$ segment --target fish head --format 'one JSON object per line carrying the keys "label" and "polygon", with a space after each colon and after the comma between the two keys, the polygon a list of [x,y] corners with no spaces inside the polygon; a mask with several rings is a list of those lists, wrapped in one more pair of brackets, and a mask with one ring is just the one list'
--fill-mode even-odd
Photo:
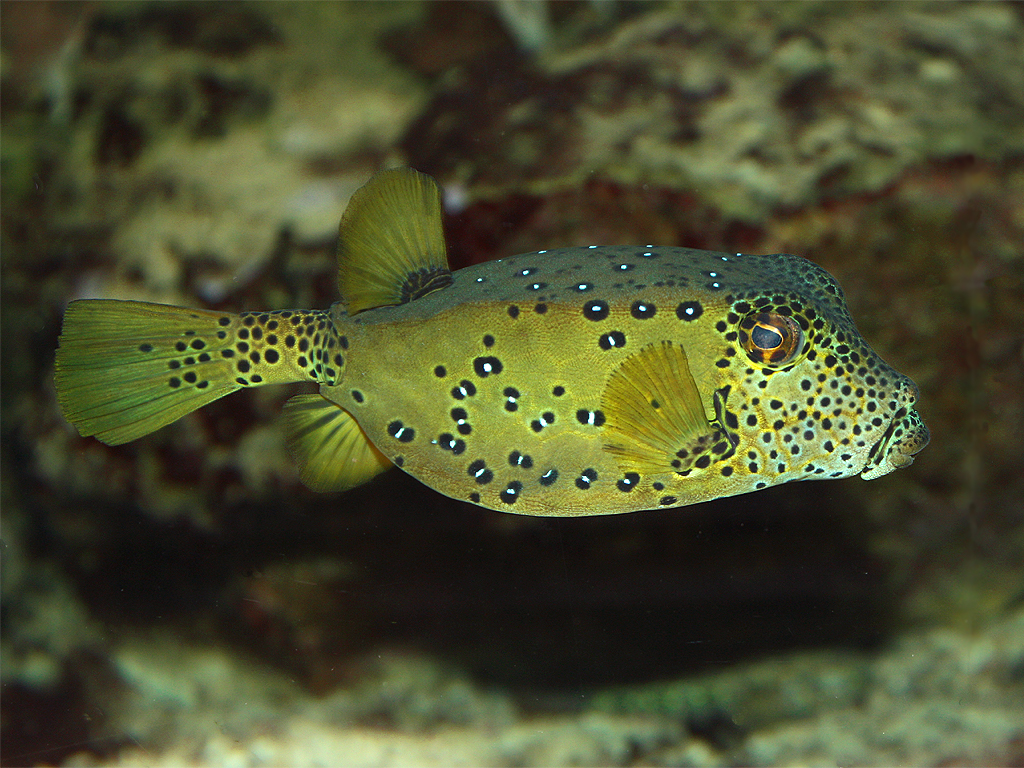
{"label": "fish head", "polygon": [[912,463],[914,455],[926,446],[930,435],[915,407],[920,392],[912,380],[885,363],[856,329],[837,281],[823,269],[799,256],[777,255],[743,259],[744,279],[735,281],[744,286],[727,296],[726,321],[719,324],[721,351],[718,391],[727,391],[718,421],[737,425],[739,460],[774,484],[796,480],[860,476],[871,480]]}

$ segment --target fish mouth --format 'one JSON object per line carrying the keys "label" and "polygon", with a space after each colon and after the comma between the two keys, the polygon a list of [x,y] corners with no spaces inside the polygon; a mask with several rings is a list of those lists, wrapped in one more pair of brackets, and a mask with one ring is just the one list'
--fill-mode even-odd
{"label": "fish mouth", "polygon": [[904,407],[897,412],[883,435],[872,448],[864,468],[860,474],[863,479],[870,480],[886,475],[895,470],[909,466],[913,463],[915,455],[928,445],[930,438],[930,432],[915,409],[911,407]]}

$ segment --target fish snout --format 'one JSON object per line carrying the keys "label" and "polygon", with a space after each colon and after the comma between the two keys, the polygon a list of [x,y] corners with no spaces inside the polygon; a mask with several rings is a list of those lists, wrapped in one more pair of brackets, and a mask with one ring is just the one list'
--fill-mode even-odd
{"label": "fish snout", "polygon": [[882,438],[872,451],[866,466],[861,473],[861,477],[868,480],[883,476],[895,470],[909,466],[913,463],[915,455],[928,445],[930,438],[930,433],[917,411],[912,407],[908,409],[901,409],[902,413],[898,413]]}

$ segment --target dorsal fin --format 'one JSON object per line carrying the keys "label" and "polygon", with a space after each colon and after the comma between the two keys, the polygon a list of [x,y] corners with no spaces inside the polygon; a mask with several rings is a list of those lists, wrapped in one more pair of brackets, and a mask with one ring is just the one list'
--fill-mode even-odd
{"label": "dorsal fin", "polygon": [[614,455],[624,469],[639,471],[643,474],[655,474],[686,469],[692,462],[694,455],[699,455],[710,448],[717,430],[708,420],[683,347],[670,341],[663,341],[648,346],[623,361],[611,375],[602,396],[602,409],[606,416],[605,434],[607,438],[606,449]]}
{"label": "dorsal fin", "polygon": [[451,284],[441,219],[440,191],[433,179],[410,168],[382,170],[353,195],[340,223],[338,255],[340,293],[349,315],[380,306],[392,306],[408,302]]}

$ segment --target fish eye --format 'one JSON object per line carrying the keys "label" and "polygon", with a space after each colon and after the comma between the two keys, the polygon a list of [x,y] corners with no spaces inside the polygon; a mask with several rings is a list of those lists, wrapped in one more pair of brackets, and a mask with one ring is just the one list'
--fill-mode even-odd
{"label": "fish eye", "polygon": [[747,316],[741,324],[739,337],[740,343],[750,359],[756,363],[773,366],[779,366],[787,364],[793,360],[802,348],[803,334],[799,326],[791,317],[771,312],[761,312]]}

